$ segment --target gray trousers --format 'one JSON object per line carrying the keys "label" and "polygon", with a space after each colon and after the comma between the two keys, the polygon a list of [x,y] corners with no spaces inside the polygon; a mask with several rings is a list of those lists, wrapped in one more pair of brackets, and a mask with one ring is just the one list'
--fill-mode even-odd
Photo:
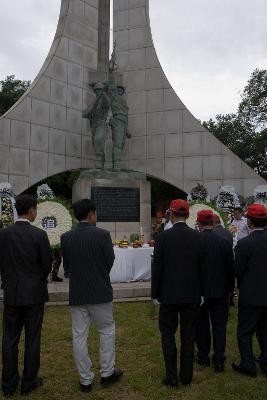
{"label": "gray trousers", "polygon": [[94,374],[91,369],[92,368],[92,364],[88,350],[87,340],[88,338],[90,322],[93,322],[100,336],[100,369],[101,377],[108,377],[114,372],[115,362],[115,323],[113,319],[113,303],[104,303],[99,304],[76,306],[71,307],[73,344],[73,354],[80,377],[80,383],[84,385],[91,384],[94,378]]}

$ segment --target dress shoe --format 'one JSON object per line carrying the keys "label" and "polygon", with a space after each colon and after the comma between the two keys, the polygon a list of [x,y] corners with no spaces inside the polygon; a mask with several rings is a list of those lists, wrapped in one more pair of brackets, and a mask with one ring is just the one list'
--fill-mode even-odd
{"label": "dress shoe", "polygon": [[205,367],[209,367],[210,365],[210,359],[208,358],[205,359],[201,358],[197,358],[197,363],[201,366]]}
{"label": "dress shoe", "polygon": [[107,377],[101,377],[101,383],[103,386],[118,382],[122,376],[123,375],[123,371],[117,368],[115,368],[113,374]]}
{"label": "dress shoe", "polygon": [[81,392],[91,392],[92,388],[92,384],[85,385],[80,383],[79,381],[79,384]]}
{"label": "dress shoe", "polygon": [[39,387],[43,385],[43,379],[40,377],[38,377],[35,381],[30,387],[24,388],[22,386],[21,391],[21,395],[27,395],[34,391],[35,390]]}
{"label": "dress shoe", "polygon": [[174,388],[178,387],[178,381],[174,379],[173,380],[165,378],[163,381],[163,383],[164,385],[169,387]]}
{"label": "dress shoe", "polygon": [[241,374],[246,375],[251,377],[255,377],[257,376],[257,372],[256,371],[254,372],[248,370],[242,366],[240,365],[238,365],[234,363],[232,365],[233,370]]}

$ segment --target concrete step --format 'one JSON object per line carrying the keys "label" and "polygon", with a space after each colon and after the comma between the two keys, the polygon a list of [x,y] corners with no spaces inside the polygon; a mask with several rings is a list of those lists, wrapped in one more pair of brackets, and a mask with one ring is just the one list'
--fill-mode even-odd
{"label": "concrete step", "polygon": [[[127,301],[139,301],[150,300],[151,282],[132,282],[128,283],[112,283],[114,301],[118,302]],[[49,303],[46,305],[63,305],[68,304],[69,292],[69,284],[68,280],[64,279],[64,281],[59,283],[53,282],[48,284],[49,299]],[[0,294],[0,303],[2,303],[3,294],[1,289]]]}

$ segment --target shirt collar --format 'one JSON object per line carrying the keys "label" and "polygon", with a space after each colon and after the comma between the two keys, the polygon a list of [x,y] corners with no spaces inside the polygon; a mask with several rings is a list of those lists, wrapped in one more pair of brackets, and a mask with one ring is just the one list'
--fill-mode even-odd
{"label": "shirt collar", "polygon": [[31,222],[27,219],[21,218],[19,218],[15,221],[18,222],[26,222],[30,223]]}

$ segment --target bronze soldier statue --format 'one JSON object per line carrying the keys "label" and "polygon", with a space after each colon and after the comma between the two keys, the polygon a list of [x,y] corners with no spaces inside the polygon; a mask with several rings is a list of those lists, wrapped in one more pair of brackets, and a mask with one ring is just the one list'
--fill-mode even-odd
{"label": "bronze soldier statue", "polygon": [[90,126],[92,131],[92,138],[96,159],[95,169],[103,169],[105,161],[105,151],[104,153],[106,139],[108,130],[108,123],[107,123],[110,107],[110,100],[108,96],[104,90],[104,85],[100,82],[94,86],[94,92],[96,96],[96,100],[89,107],[83,111],[83,118],[88,118],[90,122]]}
{"label": "bronze soldier statue", "polygon": [[125,91],[123,86],[118,86],[116,82],[116,70],[117,70],[115,49],[116,45],[114,43],[114,49],[109,63],[108,80],[103,83],[99,82],[94,87],[94,92],[96,95],[96,100],[89,107],[89,108],[83,111],[83,118],[88,118],[90,122],[93,138],[93,143],[96,159],[95,169],[103,169],[105,161],[105,143],[109,126],[111,127],[112,133],[113,150],[112,155],[113,170],[120,170],[120,163],[125,142],[126,137],[130,137],[128,130],[128,115],[129,109],[124,95]]}

